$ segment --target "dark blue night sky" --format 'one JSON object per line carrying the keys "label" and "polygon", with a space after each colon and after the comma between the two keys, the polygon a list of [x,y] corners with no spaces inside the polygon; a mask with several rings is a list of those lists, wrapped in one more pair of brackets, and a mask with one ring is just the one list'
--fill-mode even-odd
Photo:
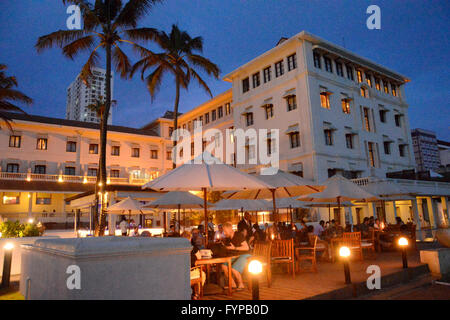
{"label": "dark blue night sky", "polygon": [[[176,23],[193,36],[204,36],[204,55],[218,64],[224,75],[274,46],[281,36],[289,37],[301,31],[306,30],[336,44],[343,45],[348,49],[409,77],[411,81],[406,87],[407,100],[410,106],[411,129],[418,127],[436,131],[440,139],[450,140],[449,91],[449,63],[450,49],[449,40],[450,4],[449,0],[397,1],[333,0],[322,1],[308,0],[168,0],[165,4],[159,5],[141,22],[141,26],[155,27],[169,31],[172,23]],[[53,49],[38,55],[33,47],[38,37],[66,27],[66,8],[60,0],[0,0],[0,62],[8,65],[10,74],[17,75],[21,90],[35,100],[34,106],[25,109],[30,113],[55,117],[65,117],[66,88],[79,72],[87,56],[81,56],[72,62],[62,56],[59,49]],[[152,103],[144,85],[139,78],[127,81],[116,78],[114,97],[118,102],[113,118],[114,124],[138,127],[163,114],[166,109],[172,109],[175,92],[170,77],[163,85],[160,93]],[[194,84],[188,92],[182,92],[181,111],[185,111],[207,100],[208,96]],[[368,30],[366,26],[366,9],[371,3],[381,7],[381,30]],[[218,94],[229,88],[230,84],[221,80],[207,79],[214,95]],[[135,62],[136,57],[129,51]]]}

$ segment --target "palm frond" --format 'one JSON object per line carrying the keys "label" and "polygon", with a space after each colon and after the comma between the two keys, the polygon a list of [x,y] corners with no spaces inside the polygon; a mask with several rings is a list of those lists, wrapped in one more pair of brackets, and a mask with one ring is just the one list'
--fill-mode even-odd
{"label": "palm frond", "polygon": [[115,45],[115,46],[112,53],[112,58],[113,62],[115,65],[116,70],[120,72],[120,76],[123,78],[126,78],[131,68],[131,64],[126,54],[120,49],[118,45]]}
{"label": "palm frond", "polygon": [[3,72],[0,72],[0,88],[4,88],[7,89],[13,87],[18,86],[18,83],[16,77],[12,76],[6,77],[4,76]]}
{"label": "palm frond", "polygon": [[91,53],[86,63],[83,67],[80,73],[80,77],[83,82],[86,86],[90,86],[89,81],[89,80],[92,76],[92,69],[98,65],[99,59],[99,55],[96,50],[99,46]]}
{"label": "palm frond", "polygon": [[62,48],[70,43],[83,37],[87,34],[85,30],[60,30],[40,37],[35,45],[35,47],[39,53],[46,49],[51,48],[55,45]]}
{"label": "palm frond", "polygon": [[159,43],[161,39],[160,38],[160,31],[154,28],[138,28],[134,29],[130,29],[126,30],[123,31],[127,38],[131,40],[132,41],[153,41],[157,43]]}
{"label": "palm frond", "polygon": [[78,54],[84,51],[91,50],[94,45],[94,36],[92,35],[88,35],[88,36],[78,39],[65,46],[64,46],[62,50],[64,55],[69,58],[72,59]]}
{"label": "palm frond", "polygon": [[26,104],[30,104],[34,101],[29,97],[17,90],[0,88],[0,101],[9,100],[11,100],[25,103]]}
{"label": "palm frond", "polygon": [[129,0],[118,15],[113,24],[114,27],[131,27],[135,28],[139,20],[146,14],[150,11],[155,4],[163,2],[163,0]]}
{"label": "palm frond", "polygon": [[188,61],[193,65],[197,67],[198,67],[204,71],[209,75],[213,75],[216,79],[218,79],[220,72],[220,71],[219,67],[208,59],[202,56],[194,54],[191,54],[187,56]]}
{"label": "palm frond", "polygon": [[159,91],[162,80],[164,73],[164,67],[160,65],[150,74],[146,77],[146,81],[147,89],[148,89],[151,96],[152,102],[157,92]]}
{"label": "palm frond", "polygon": [[17,106],[7,101],[0,101],[0,111],[15,112],[25,114],[27,113],[24,110]]}
{"label": "palm frond", "polygon": [[204,80],[200,77],[195,70],[191,68],[189,71],[189,72],[195,80],[196,79],[199,84],[211,97],[211,98],[213,97],[212,93],[210,89]]}

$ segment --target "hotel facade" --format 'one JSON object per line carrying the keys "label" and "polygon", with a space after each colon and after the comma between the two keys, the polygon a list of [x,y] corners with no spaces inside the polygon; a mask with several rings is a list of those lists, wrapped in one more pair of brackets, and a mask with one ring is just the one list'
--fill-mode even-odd
{"label": "hotel facade", "polygon": [[[236,153],[243,152],[247,161],[257,156],[258,143],[248,138],[240,151],[233,135],[225,134],[238,129],[278,129],[278,136],[269,136],[265,139],[269,153],[278,152],[280,156],[280,169],[291,172],[320,183],[335,174],[341,174],[362,186],[376,179],[385,179],[387,173],[415,168],[404,85],[410,80],[400,74],[306,32],[302,32],[290,38],[282,40],[273,48],[226,75],[223,79],[231,83],[231,88],[223,93],[179,116],[179,129],[185,129],[195,137],[194,132],[200,125],[203,130],[217,129],[211,138],[201,137],[203,150],[210,144],[223,151],[222,160],[248,173],[260,173],[265,164],[236,163]],[[0,147],[2,166],[0,181],[17,179],[36,181],[36,166],[48,166],[43,175],[54,175],[53,179],[65,181],[68,172],[73,173],[79,185],[85,185],[94,180],[98,156],[89,153],[98,138],[98,129],[66,124],[52,124],[57,120],[45,120],[37,116],[35,122],[18,118],[13,123],[14,132],[22,132],[24,146],[19,150],[11,145],[11,133],[6,130],[0,132]],[[117,127],[112,126],[108,134],[107,162],[111,184],[116,183],[140,185],[170,169],[172,152],[170,137],[173,130],[173,115],[162,116],[140,129]],[[450,194],[450,183],[430,182],[419,184],[413,181],[399,181],[417,195],[413,200],[398,200],[388,204],[387,218],[391,223],[398,214],[404,220],[419,220],[418,227],[448,224],[447,198]],[[344,222],[356,223],[366,216],[381,213],[379,204],[369,203],[340,212],[333,216]],[[12,210],[14,206],[1,204],[0,213],[4,218],[25,209]],[[55,151],[37,149],[41,136],[48,135],[47,146]],[[313,220],[328,219],[328,213],[318,209]],[[75,153],[65,151],[72,139],[78,145]],[[189,147],[179,148],[178,152],[193,154],[194,144]],[[112,154],[115,146],[120,147],[120,157]],[[225,150],[231,143],[233,150]],[[14,190],[20,193],[28,191]]]}

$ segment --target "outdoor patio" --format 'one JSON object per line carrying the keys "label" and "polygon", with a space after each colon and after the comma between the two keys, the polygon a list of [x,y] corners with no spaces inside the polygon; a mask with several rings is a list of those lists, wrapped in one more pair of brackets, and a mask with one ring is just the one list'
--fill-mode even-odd
{"label": "outdoor patio", "polygon": [[[350,266],[352,285],[349,286],[345,285],[343,264],[339,262],[334,263],[328,262],[318,262],[318,272],[303,272],[296,274],[295,279],[282,268],[274,270],[271,288],[268,288],[264,275],[260,284],[260,300],[289,300],[312,299],[345,299],[351,298],[354,285],[361,290],[358,284],[365,283],[370,274],[366,273],[367,267],[371,265],[376,265],[380,266],[382,279],[381,284],[382,287],[401,283],[408,279],[408,272],[412,278],[428,273],[427,266],[420,263],[419,255],[419,251],[412,251],[408,253],[408,263],[409,269],[405,271],[402,267],[401,252],[389,252],[377,253],[376,257],[366,255],[363,261],[354,260],[350,262]],[[246,289],[242,291],[234,291],[231,297],[226,294],[226,292],[222,292],[218,286],[213,285],[206,285],[205,291],[204,300],[252,300],[252,294],[250,290]]]}

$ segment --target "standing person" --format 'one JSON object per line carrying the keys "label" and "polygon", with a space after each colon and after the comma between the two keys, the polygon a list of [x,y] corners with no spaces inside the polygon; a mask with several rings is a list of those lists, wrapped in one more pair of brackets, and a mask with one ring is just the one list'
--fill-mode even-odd
{"label": "standing person", "polygon": [[324,220],[321,220],[318,225],[314,228],[314,235],[316,235],[320,238],[322,237],[322,233],[325,231],[324,226],[325,223]]}
{"label": "standing person", "polygon": [[127,236],[128,231],[129,227],[129,225],[126,220],[124,216],[122,216],[122,220],[119,224],[119,227],[121,231],[122,236]]}
{"label": "standing person", "polygon": [[237,227],[238,231],[243,231],[241,230],[245,229],[247,230],[247,234],[246,239],[247,241],[251,238],[253,234],[252,229],[252,223],[250,214],[246,211],[244,214],[244,219],[243,219],[238,223]]}

